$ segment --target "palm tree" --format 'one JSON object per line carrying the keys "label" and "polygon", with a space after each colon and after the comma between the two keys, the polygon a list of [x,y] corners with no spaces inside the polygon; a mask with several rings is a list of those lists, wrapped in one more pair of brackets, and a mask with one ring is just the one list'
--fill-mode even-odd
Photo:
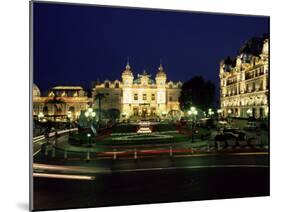
{"label": "palm tree", "polygon": [[100,125],[101,115],[101,102],[104,97],[105,99],[105,94],[101,93],[97,93],[95,96],[95,100],[98,100],[98,111],[99,109],[98,116],[99,116],[98,118],[98,122]]}

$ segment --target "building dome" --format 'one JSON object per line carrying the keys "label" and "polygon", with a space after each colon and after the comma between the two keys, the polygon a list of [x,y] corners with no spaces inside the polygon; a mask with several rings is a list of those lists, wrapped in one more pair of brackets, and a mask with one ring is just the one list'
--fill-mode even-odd
{"label": "building dome", "polygon": [[123,70],[122,76],[133,76],[133,74],[131,68],[129,64],[129,62],[127,62],[127,64],[124,71]]}
{"label": "building dome", "polygon": [[156,75],[157,78],[162,77],[166,77],[166,74],[163,68],[163,67],[161,63],[158,69],[158,71]]}
{"label": "building dome", "polygon": [[40,97],[40,90],[36,84],[33,84],[33,89],[32,87],[33,91],[32,89],[33,97]]}

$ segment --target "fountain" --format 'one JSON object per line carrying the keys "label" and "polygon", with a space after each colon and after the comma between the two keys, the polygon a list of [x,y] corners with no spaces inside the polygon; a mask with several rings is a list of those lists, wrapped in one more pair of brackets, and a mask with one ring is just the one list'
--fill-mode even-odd
{"label": "fountain", "polygon": [[148,122],[141,122],[139,123],[140,127],[137,132],[139,134],[148,134],[152,133],[151,129],[150,128],[150,123]]}

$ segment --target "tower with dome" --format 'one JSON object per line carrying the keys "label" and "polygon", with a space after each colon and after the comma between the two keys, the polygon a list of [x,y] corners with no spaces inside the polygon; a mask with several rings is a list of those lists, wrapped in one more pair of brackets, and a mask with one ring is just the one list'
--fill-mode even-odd
{"label": "tower with dome", "polygon": [[[181,81],[177,82],[168,81],[166,72],[161,61],[154,78],[146,69],[138,73],[135,74],[128,60],[125,68],[122,72],[121,77],[121,81],[117,80],[109,81],[111,80],[106,80],[102,83],[95,85],[92,89],[92,97],[94,101],[96,95],[103,94],[104,98],[102,101],[102,110],[108,110],[112,109],[120,111],[120,116],[121,120],[127,119],[134,120],[144,119],[148,120],[159,119],[165,119],[173,115],[179,118],[181,114],[179,103],[179,98],[182,85]],[[93,107],[98,109],[98,102],[93,101]]]}

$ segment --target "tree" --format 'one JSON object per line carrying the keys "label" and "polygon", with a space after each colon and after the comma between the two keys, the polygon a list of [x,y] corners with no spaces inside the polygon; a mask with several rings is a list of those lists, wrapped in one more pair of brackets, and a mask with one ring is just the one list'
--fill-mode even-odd
{"label": "tree", "polygon": [[112,109],[107,110],[107,113],[110,120],[114,121],[120,117],[120,110],[114,108],[110,108]]}
{"label": "tree", "polygon": [[179,99],[180,103],[180,106],[183,111],[187,110],[193,105],[200,109],[204,111],[213,106],[215,98],[215,85],[210,81],[205,81],[202,76],[195,76],[190,80],[186,82],[183,84],[181,94]]}
{"label": "tree", "polygon": [[97,93],[95,96],[95,100],[99,101],[98,102],[98,111],[99,109],[98,116],[99,118],[98,119],[99,124],[101,120],[101,107],[102,99],[105,98],[105,94],[101,93]]}

